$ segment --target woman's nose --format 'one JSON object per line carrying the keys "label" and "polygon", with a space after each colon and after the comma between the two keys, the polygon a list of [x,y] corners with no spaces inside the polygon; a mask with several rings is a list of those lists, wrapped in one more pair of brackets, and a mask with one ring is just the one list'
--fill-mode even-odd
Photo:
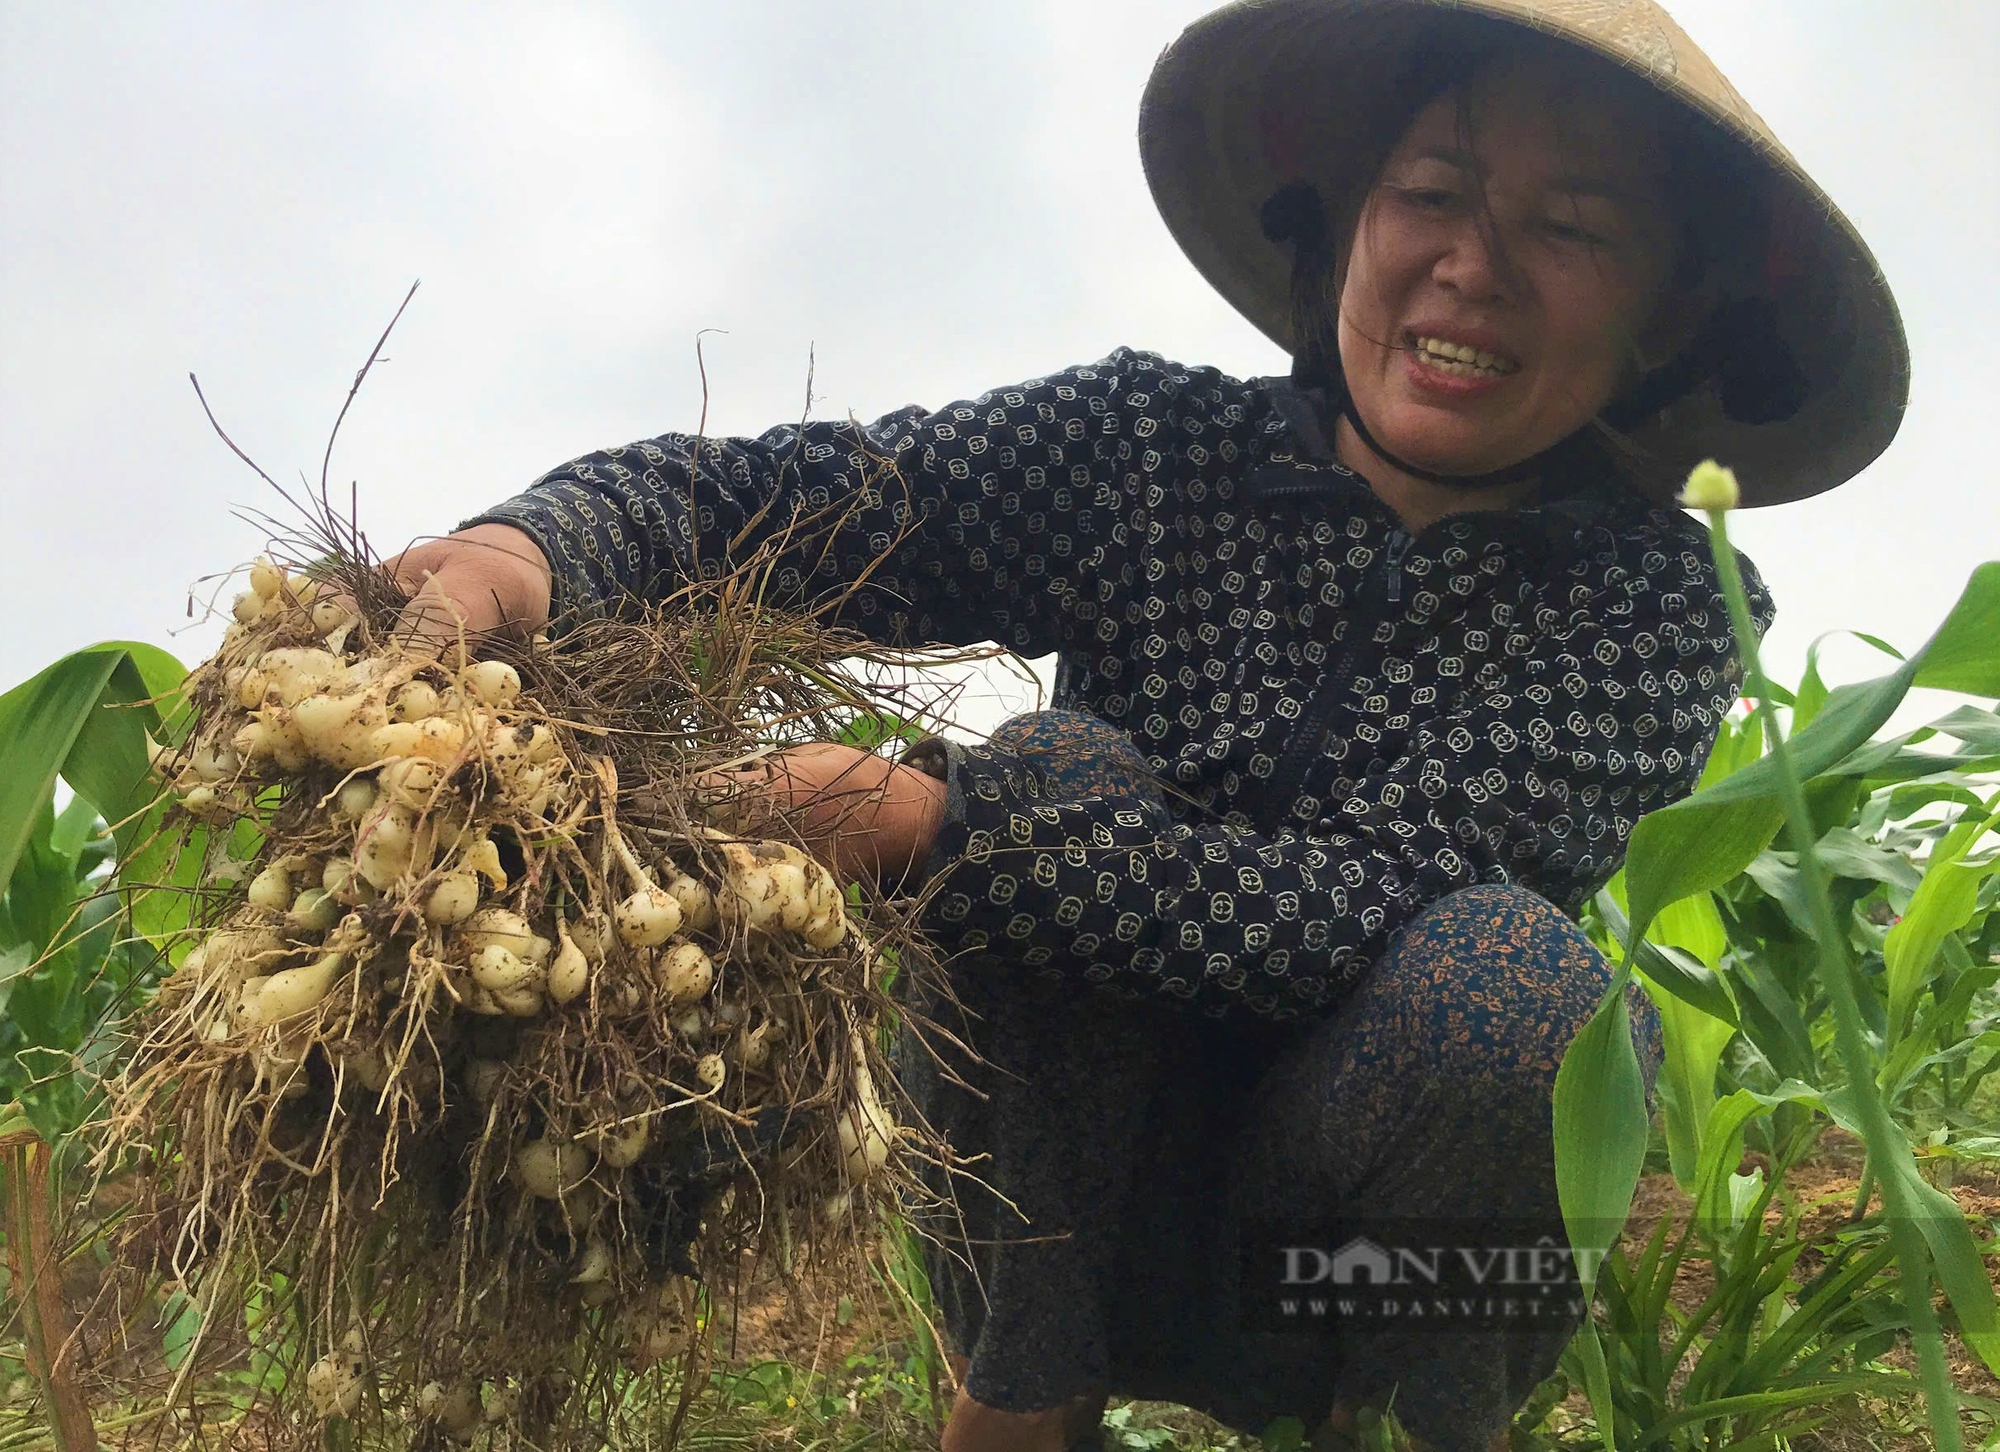
{"label": "woman's nose", "polygon": [[1503,266],[1491,220],[1467,216],[1455,229],[1450,244],[1440,255],[1433,269],[1434,280],[1475,302],[1502,301],[1507,291]]}

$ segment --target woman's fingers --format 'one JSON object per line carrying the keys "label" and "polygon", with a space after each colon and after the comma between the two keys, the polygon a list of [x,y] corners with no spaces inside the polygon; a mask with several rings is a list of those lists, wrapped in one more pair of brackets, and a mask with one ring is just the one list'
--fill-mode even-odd
{"label": "woman's fingers", "polygon": [[[493,633],[523,639],[547,625],[552,589],[550,566],[531,536],[507,524],[484,524],[414,546],[385,562],[387,573],[410,598],[394,629],[395,638],[412,648],[435,655],[451,664],[461,664],[476,651],[479,638]],[[354,609],[352,597],[341,597],[345,608]]]}
{"label": "woman's fingers", "polygon": [[432,655],[454,667],[470,662],[480,637],[499,629],[503,623],[502,609],[490,594],[481,596],[477,578],[466,578],[449,566],[425,573],[398,617],[393,633],[395,639],[412,650]]}
{"label": "woman's fingers", "polygon": [[728,803],[734,831],[756,831],[782,816],[800,829],[813,852],[845,878],[900,878],[927,857],[943,815],[945,784],[923,773],[852,747],[831,743],[817,743],[792,748],[708,775],[702,783]]}
{"label": "woman's fingers", "polygon": [[865,836],[872,831],[876,793],[868,790],[875,774],[852,748],[815,744],[772,753],[709,772],[700,783],[715,795],[714,817],[731,830],[748,834],[773,830],[779,821],[786,821],[803,833],[807,845],[831,865],[829,850],[837,836]]}

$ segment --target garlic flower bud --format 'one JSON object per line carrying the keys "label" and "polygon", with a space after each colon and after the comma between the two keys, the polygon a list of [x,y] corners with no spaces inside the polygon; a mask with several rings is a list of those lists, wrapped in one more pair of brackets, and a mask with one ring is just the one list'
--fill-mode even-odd
{"label": "garlic flower bud", "polygon": [[1732,470],[1710,459],[1697,464],[1691,471],[1677,502],[1684,507],[1714,513],[1737,509],[1740,505],[1741,493],[1738,481]]}

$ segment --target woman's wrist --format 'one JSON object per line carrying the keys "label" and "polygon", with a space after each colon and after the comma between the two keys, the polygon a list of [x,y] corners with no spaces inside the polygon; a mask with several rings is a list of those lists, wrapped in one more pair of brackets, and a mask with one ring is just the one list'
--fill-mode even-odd
{"label": "woman's wrist", "polygon": [[905,883],[918,876],[931,857],[945,817],[948,788],[947,781],[915,765],[899,765],[893,769],[899,802],[896,813],[907,821],[907,829],[891,835],[904,850],[902,861],[894,866],[883,863],[883,878],[895,877]]}

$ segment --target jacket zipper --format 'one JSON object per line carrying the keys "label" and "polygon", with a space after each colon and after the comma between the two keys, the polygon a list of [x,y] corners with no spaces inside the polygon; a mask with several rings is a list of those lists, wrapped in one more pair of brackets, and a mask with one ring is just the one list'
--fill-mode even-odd
{"label": "jacket zipper", "polygon": [[1364,638],[1385,605],[1401,602],[1402,561],[1413,539],[1400,527],[1391,527],[1381,563],[1370,573],[1357,593],[1353,616],[1355,634],[1313,689],[1271,779],[1259,826],[1264,835],[1272,835],[1290,812],[1313,761],[1320,751],[1332,718],[1370,642]]}
{"label": "jacket zipper", "polygon": [[1334,486],[1331,481],[1314,477],[1300,478],[1292,471],[1286,470],[1286,477],[1258,480],[1253,500],[1259,502],[1280,498],[1302,497],[1328,494]]}

